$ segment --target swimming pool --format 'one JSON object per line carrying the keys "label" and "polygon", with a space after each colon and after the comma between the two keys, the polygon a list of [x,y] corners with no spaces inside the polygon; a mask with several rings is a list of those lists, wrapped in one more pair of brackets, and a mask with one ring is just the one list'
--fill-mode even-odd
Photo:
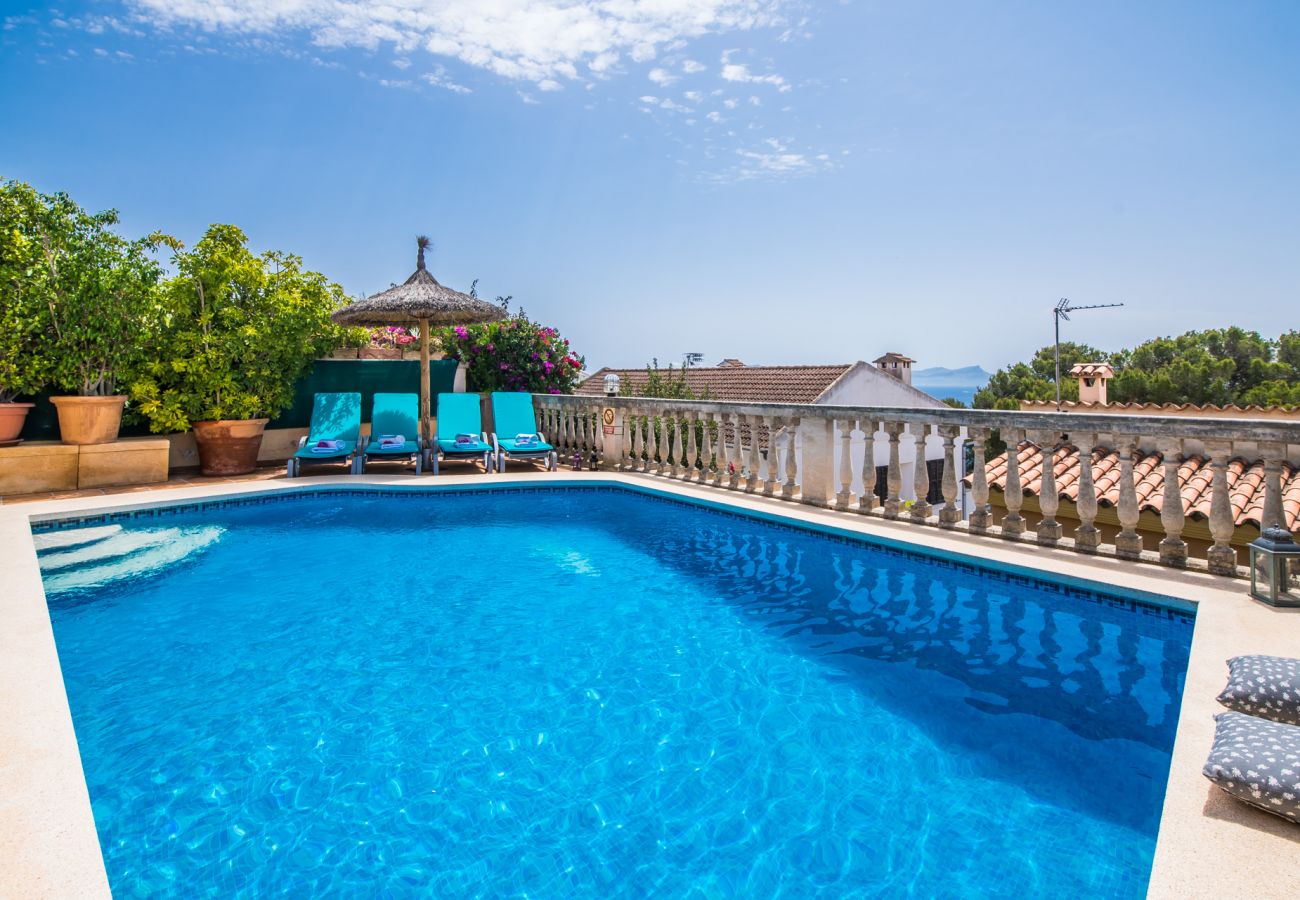
{"label": "swimming pool", "polygon": [[796,528],[618,487],[458,491],[333,491],[98,519],[37,533],[51,616],[110,883],[118,896],[287,894],[491,896],[1142,896],[1148,877],[1192,630],[1191,614],[1138,599]]}

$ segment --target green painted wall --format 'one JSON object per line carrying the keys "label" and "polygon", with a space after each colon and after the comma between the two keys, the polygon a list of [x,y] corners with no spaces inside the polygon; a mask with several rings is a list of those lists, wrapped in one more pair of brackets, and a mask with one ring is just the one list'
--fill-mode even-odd
{"label": "green painted wall", "polygon": [[[283,414],[270,422],[268,428],[306,427],[309,423],[313,399],[316,392],[359,391],[362,395],[363,420],[369,421],[373,394],[391,392],[419,393],[419,360],[361,360],[329,359],[317,361],[312,370],[296,386],[294,403]],[[46,393],[36,397],[36,407],[29,413],[22,434],[24,440],[59,440],[57,414]],[[453,391],[457,363],[454,359],[430,361],[430,393],[433,398],[439,393]],[[124,424],[120,434],[125,437],[149,435],[148,424]]]}

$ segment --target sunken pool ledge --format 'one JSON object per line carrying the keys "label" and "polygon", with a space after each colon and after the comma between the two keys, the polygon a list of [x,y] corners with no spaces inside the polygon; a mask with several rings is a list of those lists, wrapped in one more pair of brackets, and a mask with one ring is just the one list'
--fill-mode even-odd
{"label": "sunken pool ledge", "polygon": [[[502,476],[450,475],[417,480],[407,476],[332,476],[161,489],[138,493],[0,506],[0,724],[0,895],[7,897],[108,897],[109,892],[30,531],[32,522],[247,495],[370,485],[416,490],[517,485],[618,484],[957,554],[976,562],[1017,565],[1124,589],[1160,594],[1197,604],[1197,618],[1149,892],[1151,898],[1300,897],[1300,828],[1227,797],[1199,774],[1213,737],[1213,715],[1221,709],[1214,699],[1225,683],[1227,657],[1249,653],[1296,655],[1300,652],[1300,610],[1271,609],[1247,599],[1244,583],[1206,574],[1098,558],[1024,544],[974,543],[960,535],[877,519],[852,516],[750,495],[729,494],[646,476],[605,473],[523,473]],[[1092,778],[1096,774],[1078,771],[1061,777]]]}

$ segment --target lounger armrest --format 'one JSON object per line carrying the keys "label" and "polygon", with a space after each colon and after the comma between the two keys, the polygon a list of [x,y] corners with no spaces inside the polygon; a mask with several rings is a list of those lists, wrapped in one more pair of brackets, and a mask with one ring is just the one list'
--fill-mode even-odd
{"label": "lounger armrest", "polygon": [[490,442],[494,453],[499,454],[500,448],[497,433],[493,432],[491,435],[491,440]]}
{"label": "lounger armrest", "polygon": [[307,440],[307,436],[305,435],[298,439],[297,448],[301,450],[305,447]]}

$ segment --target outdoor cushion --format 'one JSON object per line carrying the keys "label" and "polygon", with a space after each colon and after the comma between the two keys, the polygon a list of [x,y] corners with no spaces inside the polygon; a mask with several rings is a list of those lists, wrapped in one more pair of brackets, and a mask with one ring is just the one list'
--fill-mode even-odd
{"label": "outdoor cushion", "polygon": [[480,440],[477,440],[471,443],[459,443],[454,440],[440,439],[436,442],[443,453],[465,453],[480,454],[492,450],[491,446]]}
{"label": "outdoor cushion", "polygon": [[373,440],[368,446],[366,452],[371,455],[399,455],[410,454],[419,452],[419,447],[416,441],[408,439],[402,443],[384,446],[377,440]]}
{"label": "outdoor cushion", "polygon": [[1229,709],[1293,725],[1300,725],[1300,659],[1260,655],[1237,656],[1229,660],[1229,681],[1223,692],[1216,699]]}
{"label": "outdoor cushion", "polygon": [[1216,715],[1216,733],[1212,749],[1202,773],[1218,786],[1236,798],[1293,822],[1300,823],[1300,727],[1266,720],[1238,712],[1227,712]]}
{"label": "outdoor cushion", "polygon": [[321,460],[335,459],[351,455],[356,447],[356,441],[343,441],[340,449],[328,452],[319,452],[314,449],[314,444],[309,443],[295,453],[294,457],[302,459]]}
{"label": "outdoor cushion", "polygon": [[502,439],[498,438],[498,442],[501,448],[510,453],[522,454],[551,452],[554,448],[549,443],[539,440],[534,441],[521,445],[515,440],[511,439]]}

